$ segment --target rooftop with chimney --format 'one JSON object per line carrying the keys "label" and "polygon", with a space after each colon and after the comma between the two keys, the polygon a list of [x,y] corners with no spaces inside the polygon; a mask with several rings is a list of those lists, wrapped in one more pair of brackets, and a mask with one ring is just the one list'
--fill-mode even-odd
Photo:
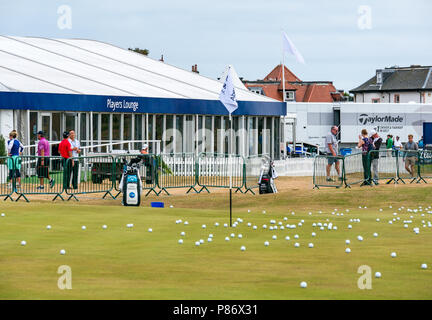
{"label": "rooftop with chimney", "polygon": [[369,92],[396,91],[407,91],[430,90],[432,89],[432,66],[411,65],[410,67],[403,67],[395,66],[376,70],[376,74],[366,82],[356,88],[351,90],[352,93]]}
{"label": "rooftop with chimney", "polygon": [[[339,91],[336,89],[331,81],[303,81],[299,78],[290,70],[284,65],[284,73],[286,97],[285,101],[300,102],[328,102],[343,101],[343,91]],[[283,101],[283,85],[282,66],[280,63],[262,80],[251,81],[242,79],[242,81],[248,89],[256,93],[267,96],[280,101]]]}

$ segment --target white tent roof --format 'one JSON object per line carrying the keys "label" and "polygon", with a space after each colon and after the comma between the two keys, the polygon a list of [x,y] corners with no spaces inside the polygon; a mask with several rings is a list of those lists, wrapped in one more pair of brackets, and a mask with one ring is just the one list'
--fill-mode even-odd
{"label": "white tent roof", "polygon": [[248,90],[244,85],[240,79],[236,71],[233,66],[229,65],[225,68],[225,69],[220,78],[219,79],[220,82],[224,83],[226,78],[227,77],[229,68],[231,68],[233,83],[236,88],[241,89]]}
{"label": "white tent roof", "polygon": [[[55,39],[28,37],[20,37],[0,36],[0,91],[7,91],[57,93],[69,93],[103,95],[198,99],[217,100],[222,86],[221,82],[152,59],[140,54],[98,41],[77,39]],[[265,101],[276,102],[273,99],[253,93],[244,88],[236,90],[237,100],[250,101]]]}

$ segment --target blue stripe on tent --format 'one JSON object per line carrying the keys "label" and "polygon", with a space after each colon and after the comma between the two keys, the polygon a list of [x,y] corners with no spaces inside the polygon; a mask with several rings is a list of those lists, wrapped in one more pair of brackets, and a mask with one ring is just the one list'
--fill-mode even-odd
{"label": "blue stripe on tent", "polygon": [[[20,92],[0,92],[0,109],[20,109],[56,111],[97,112],[123,112],[146,113],[189,114],[226,115],[229,113],[219,100],[180,99],[176,98],[162,98],[94,95]],[[282,102],[238,101],[239,108],[232,115],[269,116],[281,116],[286,115],[286,105]]]}

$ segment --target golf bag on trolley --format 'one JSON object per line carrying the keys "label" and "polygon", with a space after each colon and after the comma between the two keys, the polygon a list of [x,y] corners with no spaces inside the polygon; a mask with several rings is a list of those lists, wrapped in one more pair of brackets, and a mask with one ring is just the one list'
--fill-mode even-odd
{"label": "golf bag on trolley", "polygon": [[139,171],[140,166],[139,163],[141,161],[140,157],[132,160],[127,165],[125,159],[123,165],[123,172],[119,187],[123,194],[122,203],[125,206],[140,206],[141,198],[141,189],[142,189],[140,176]]}
{"label": "golf bag on trolley", "polygon": [[272,193],[277,193],[277,189],[275,184],[274,181],[278,176],[274,168],[274,166],[273,161],[269,161],[269,163],[268,167],[266,166],[262,167],[258,183],[259,189],[259,194]]}

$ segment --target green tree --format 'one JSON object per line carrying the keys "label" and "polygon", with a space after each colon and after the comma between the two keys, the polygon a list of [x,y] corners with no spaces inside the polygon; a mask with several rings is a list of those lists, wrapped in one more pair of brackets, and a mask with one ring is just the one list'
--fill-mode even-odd
{"label": "green tree", "polygon": [[139,53],[140,54],[144,54],[142,55],[148,56],[149,52],[149,50],[147,49],[142,49],[138,48],[132,49],[133,48],[128,48],[128,50]]}

